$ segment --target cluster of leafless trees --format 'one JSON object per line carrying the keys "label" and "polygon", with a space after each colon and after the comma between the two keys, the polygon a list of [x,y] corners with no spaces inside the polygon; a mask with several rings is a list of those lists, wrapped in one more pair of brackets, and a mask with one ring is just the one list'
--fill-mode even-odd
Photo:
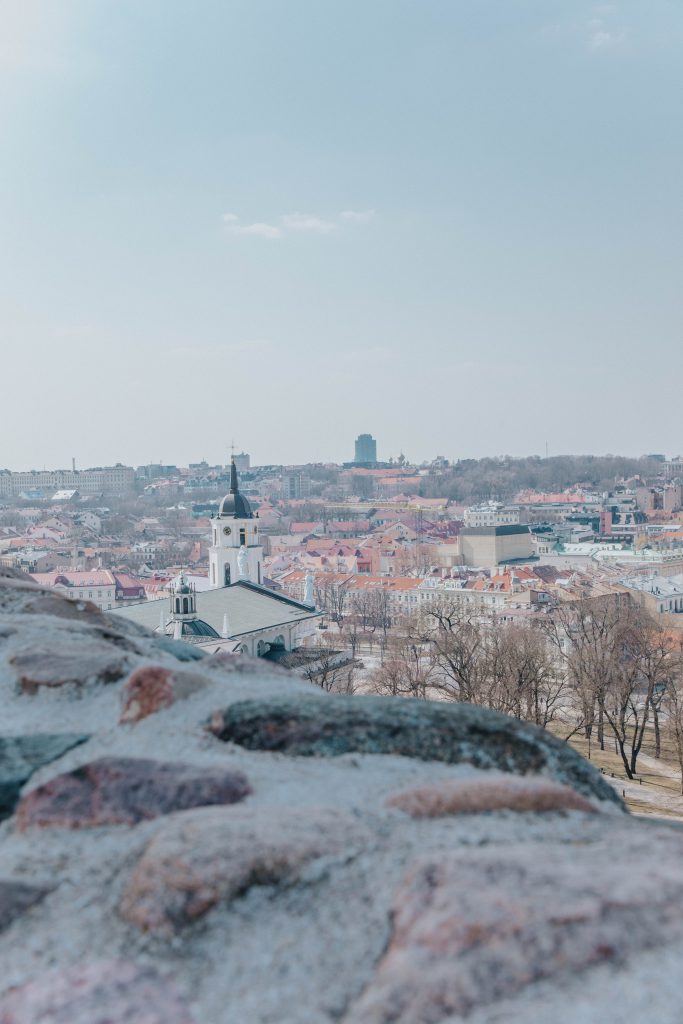
{"label": "cluster of leafless trees", "polygon": [[554,729],[567,739],[580,731],[604,749],[606,735],[612,735],[628,778],[634,777],[648,727],[654,731],[655,755],[660,757],[663,728],[677,753],[683,779],[683,664],[681,639],[629,599],[612,596],[559,605],[537,623],[508,623],[469,614],[456,601],[433,606],[411,619],[403,636],[395,639],[373,682],[378,693],[470,702],[497,710],[546,728],[554,722]]}
{"label": "cluster of leafless trees", "polygon": [[372,634],[380,629],[385,635],[391,624],[389,595],[384,587],[351,592],[344,583],[322,578],[317,584],[315,590],[315,599],[316,607],[323,611],[343,631],[345,627],[354,635],[359,631]]}
{"label": "cluster of leafless trees", "polygon": [[503,457],[460,460],[446,471],[440,470],[422,478],[420,492],[423,497],[448,497],[457,501],[469,502],[493,498],[504,500],[512,498],[520,489],[530,488],[555,492],[574,485],[580,481],[600,490],[607,489],[617,480],[640,475],[645,477],[658,475],[662,466],[647,458],[638,459],[615,456],[554,456],[546,459],[536,456],[519,458]]}

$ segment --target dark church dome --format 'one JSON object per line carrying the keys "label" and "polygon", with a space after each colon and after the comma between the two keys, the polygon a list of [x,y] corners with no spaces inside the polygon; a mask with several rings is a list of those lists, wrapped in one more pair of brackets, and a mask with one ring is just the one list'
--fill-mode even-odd
{"label": "dark church dome", "polygon": [[228,494],[222,500],[219,507],[219,517],[232,517],[240,519],[252,519],[253,515],[249,501],[239,492],[236,494]]}
{"label": "dark church dome", "polygon": [[222,500],[220,504],[218,513],[219,517],[230,517],[240,519],[252,519],[254,516],[249,501],[240,493],[239,489],[236,466],[234,460],[231,462],[231,481],[230,492]]}

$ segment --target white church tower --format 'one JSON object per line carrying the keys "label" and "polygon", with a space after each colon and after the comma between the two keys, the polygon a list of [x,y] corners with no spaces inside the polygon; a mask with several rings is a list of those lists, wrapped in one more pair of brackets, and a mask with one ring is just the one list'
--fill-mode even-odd
{"label": "white church tower", "polygon": [[217,516],[211,520],[212,544],[209,554],[210,585],[213,589],[231,585],[243,579],[261,585],[263,581],[263,552],[258,531],[258,523],[247,500],[239,491],[236,465],[233,457],[231,464],[230,492],[222,499]]}

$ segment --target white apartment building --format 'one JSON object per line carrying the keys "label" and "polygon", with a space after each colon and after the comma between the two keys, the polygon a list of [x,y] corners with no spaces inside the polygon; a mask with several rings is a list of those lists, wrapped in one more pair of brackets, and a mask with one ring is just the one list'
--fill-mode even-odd
{"label": "white apartment building", "polygon": [[516,525],[520,523],[520,508],[516,506],[506,506],[499,502],[490,501],[464,509],[464,518],[465,526],[469,528],[484,527],[492,527],[508,525]]}
{"label": "white apartment building", "polygon": [[83,470],[65,470],[14,472],[7,470],[0,470],[0,497],[15,496],[24,491],[43,490],[51,497],[56,492],[60,491],[77,490],[81,495],[105,493],[113,494],[133,491],[135,482],[135,472],[133,468],[119,464],[109,467],[99,467]]}
{"label": "white apartment building", "polygon": [[[467,585],[463,580],[427,578],[370,576],[362,574],[313,573],[317,606],[325,605],[325,588],[343,588],[348,594],[346,614],[351,613],[354,597],[380,590],[386,597],[386,607],[390,624],[422,608],[445,601],[459,605],[464,612],[476,614],[490,614],[501,611],[512,602],[526,604],[522,595],[513,598],[501,588],[494,586],[489,589],[481,590]],[[307,573],[300,570],[290,570],[277,578],[285,593],[299,601],[303,599]]]}
{"label": "white apartment building", "polygon": [[620,580],[620,584],[628,589],[637,600],[645,607],[652,612],[674,614],[683,612],[683,575],[665,577],[657,574],[648,576],[642,575],[629,576]]}

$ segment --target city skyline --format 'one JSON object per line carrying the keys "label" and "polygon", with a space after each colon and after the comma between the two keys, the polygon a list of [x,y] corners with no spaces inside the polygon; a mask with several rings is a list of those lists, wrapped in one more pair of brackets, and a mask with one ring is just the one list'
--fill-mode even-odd
{"label": "city skyline", "polygon": [[232,435],[261,462],[351,460],[359,422],[368,424],[384,455],[468,457],[578,452],[676,453],[680,445],[680,191],[683,10],[661,0],[604,4],[532,0],[487,5],[397,0],[315,7],[300,0],[203,4],[202,15],[180,2],[130,4],[9,0],[0,9],[0,159],[2,163],[0,281],[3,394],[0,415],[0,465],[12,468],[147,462],[158,458],[223,460]]}
{"label": "city skyline", "polygon": [[[130,468],[160,465],[186,469],[191,466],[206,465],[211,468],[221,467],[229,469],[231,459],[230,448],[223,458],[212,459],[195,455],[184,461],[172,456],[147,459],[143,461],[115,459],[110,463],[101,460],[90,463],[81,463],[74,457],[54,464],[12,465],[0,465],[0,472],[7,471],[14,473],[67,473],[116,468],[120,466]],[[555,457],[572,457],[625,458],[629,459],[650,458],[673,460],[681,457],[678,452],[584,452],[563,452],[510,454],[512,453],[489,453],[482,456],[457,455],[452,457],[436,451],[421,458],[405,458],[405,465],[418,467],[431,465],[443,456],[451,466],[463,460],[498,459],[504,460],[509,458],[522,460],[528,458],[551,459]],[[318,465],[343,466],[352,466],[354,462],[353,456],[339,459],[325,458],[316,460],[292,459],[281,461],[265,458],[254,458],[253,452],[241,452],[251,458],[251,469],[270,466],[301,467]],[[378,467],[391,464],[398,465],[398,458],[406,453],[398,452],[378,458]],[[249,468],[240,472],[250,472]]]}

